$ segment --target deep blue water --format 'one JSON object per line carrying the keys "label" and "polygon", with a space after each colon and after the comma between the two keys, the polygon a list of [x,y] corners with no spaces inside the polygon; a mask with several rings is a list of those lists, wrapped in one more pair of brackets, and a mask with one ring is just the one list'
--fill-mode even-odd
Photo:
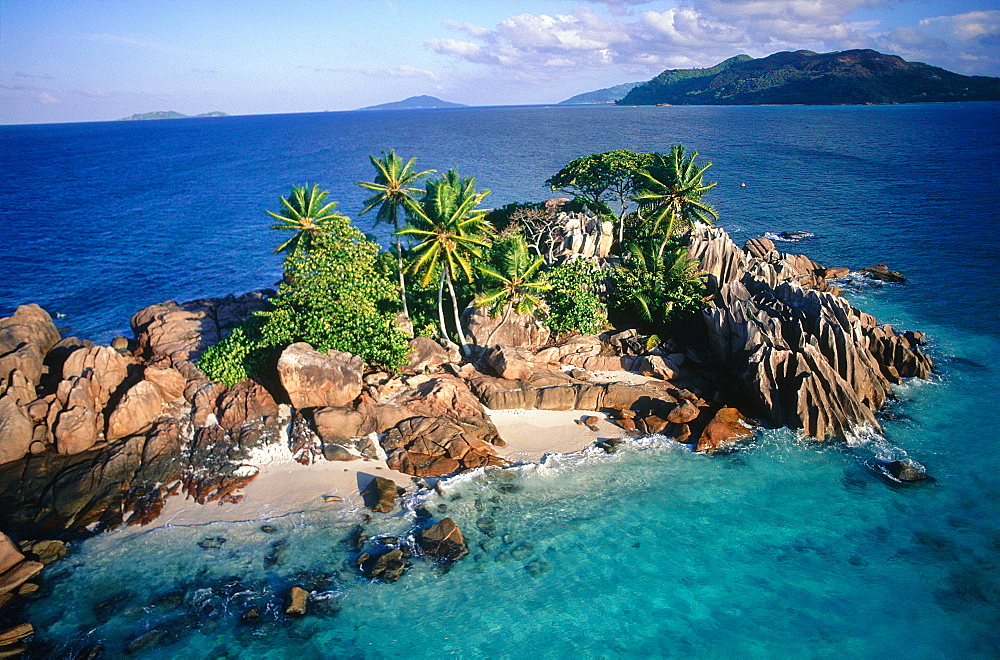
{"label": "deep blue water", "polygon": [[[293,183],[318,182],[354,218],[365,194],[352,183],[372,176],[366,155],[392,147],[424,168],[456,168],[493,190],[490,205],[549,197],[542,181],[575,156],[618,148],[663,151],[680,141],[713,162],[711,199],[738,242],[770,231],[805,230],[816,236],[781,246],[829,265],[887,265],[908,275],[910,283],[850,292],[854,303],[887,323],[926,331],[939,370],[933,380],[902,385],[883,437],[861,437],[849,447],[818,447],[780,430],[760,434],[753,445],[730,457],[708,458],[650,440],[612,457],[597,454],[563,458],[514,474],[517,493],[500,493],[488,475],[461,479],[439,500],[469,535],[474,554],[443,576],[423,563],[394,585],[370,584],[345,571],[327,588],[338,613],[256,631],[235,622],[251,595],[286,590],[297,571],[338,570],[347,556],[337,544],[350,522],[314,512],[277,521],[295,559],[269,570],[262,561],[275,537],[261,534],[258,523],[160,528],[126,538],[112,533],[82,544],[53,585],[60,597],[39,601],[32,611],[47,640],[99,641],[118,654],[127,640],[153,628],[171,628],[178,636],[149,655],[301,657],[605,657],[644,656],[761,657],[996,657],[1000,652],[1000,486],[995,418],[1000,409],[1000,318],[996,283],[1000,277],[1000,103],[869,107],[502,108],[240,117],[177,121],[0,127],[0,316],[24,302],[39,302],[80,336],[103,340],[126,331],[130,314],[151,303],[244,291],[273,284],[280,271],[266,214]],[[871,457],[916,459],[938,478],[933,484],[901,489],[878,480],[864,464]],[[91,608],[120,589],[123,567],[141,564],[145,578],[108,620],[97,618]],[[216,533],[230,539],[220,554],[200,549],[196,541]],[[406,516],[375,521],[387,534],[407,529]],[[500,531],[493,543],[475,525],[488,514]],[[535,577],[523,567],[537,558],[550,567]],[[158,598],[179,586],[184,588],[183,604]],[[529,542],[530,555],[514,560],[509,549]],[[239,575],[240,589],[223,586]]]}

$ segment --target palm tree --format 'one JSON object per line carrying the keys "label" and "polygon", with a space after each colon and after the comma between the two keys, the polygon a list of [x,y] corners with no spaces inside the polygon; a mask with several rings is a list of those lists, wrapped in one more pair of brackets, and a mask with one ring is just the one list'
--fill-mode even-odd
{"label": "palm tree", "polygon": [[412,225],[398,232],[401,236],[413,236],[422,241],[411,250],[417,256],[407,269],[412,273],[424,273],[420,285],[426,287],[435,275],[439,277],[438,300],[438,314],[443,339],[448,337],[443,308],[443,287],[447,284],[452,300],[456,330],[463,353],[468,351],[462,331],[453,279],[460,272],[470,283],[473,279],[473,268],[469,258],[480,255],[479,248],[487,246],[495,230],[485,217],[488,210],[475,208],[490,194],[489,190],[476,192],[474,177],[463,178],[452,168],[440,178],[427,181],[424,195],[410,210]]}
{"label": "palm tree", "polygon": [[412,193],[419,192],[418,188],[408,187],[417,181],[435,172],[431,170],[416,172],[412,171],[415,158],[409,159],[406,163],[390,149],[388,155],[383,150],[381,159],[370,154],[369,158],[377,173],[373,182],[357,182],[357,185],[376,192],[365,201],[365,207],[361,212],[361,216],[378,206],[375,225],[385,221],[393,226],[396,238],[397,260],[397,269],[404,315],[409,316],[405,286],[402,244],[401,245],[399,215],[401,209],[405,211],[415,204]]}
{"label": "palm tree", "polygon": [[288,252],[290,256],[295,256],[301,251],[309,252],[315,239],[318,235],[329,232],[337,221],[350,221],[347,217],[335,212],[337,202],[325,203],[328,191],[320,191],[318,185],[313,185],[311,189],[306,186],[293,186],[289,200],[281,196],[282,209],[280,215],[269,210],[265,212],[281,222],[272,226],[271,230],[292,231],[296,233],[276,248],[274,253]]}
{"label": "palm tree", "polygon": [[476,268],[496,285],[492,288],[484,291],[475,298],[475,305],[488,308],[491,317],[496,318],[503,311],[503,318],[486,338],[485,345],[488,347],[494,334],[507,320],[511,313],[528,314],[538,309],[544,309],[544,302],[539,294],[552,288],[545,280],[534,279],[544,263],[542,256],[530,257],[527,244],[521,234],[515,234],[505,241],[501,247],[499,269],[480,265]]}
{"label": "palm tree", "polygon": [[694,162],[699,153],[686,156],[684,145],[673,145],[668,155],[652,153],[652,162],[643,170],[639,171],[639,183],[640,191],[634,199],[640,204],[640,217],[645,216],[647,236],[662,236],[657,253],[657,262],[661,259],[665,246],[679,224],[690,229],[698,221],[710,224],[718,217],[714,209],[701,200],[704,194],[715,186],[715,182],[707,184],[703,182],[703,174],[713,163],[707,164],[699,168]]}

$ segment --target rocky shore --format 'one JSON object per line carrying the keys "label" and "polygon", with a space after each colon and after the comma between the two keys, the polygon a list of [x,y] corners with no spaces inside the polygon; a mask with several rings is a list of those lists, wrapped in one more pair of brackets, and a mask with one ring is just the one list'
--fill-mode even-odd
{"label": "rocky shore", "polygon": [[[13,613],[46,562],[66,551],[61,542],[125,525],[146,524],[158,517],[171,496],[203,504],[236,504],[252,489],[270,447],[279,446],[302,465],[385,466],[385,473],[355,484],[374,511],[391,511],[399,488],[431,487],[438,478],[477,468],[503,467],[515,459],[490,413],[505,410],[563,411],[580,425],[572,428],[585,441],[611,452],[627,433],[660,434],[706,454],[730,451],[758,425],[787,426],[819,441],[837,441],[860,429],[879,430],[877,414],[902,378],[927,377],[934,366],[921,349],[922,334],[898,331],[849,305],[832,281],[848,274],[847,268],[825,268],[804,256],[780,253],[768,239],[753,239],[740,249],[722,229],[699,227],[691,234],[689,252],[707,274],[710,297],[703,315],[673,336],[657,342],[630,328],[555,340],[535,318],[510,316],[501,328],[480,309],[467,313],[467,332],[477,349],[476,360],[461,360],[457,349],[420,336],[411,341],[411,363],[397,375],[373,370],[351,353],[319,353],[307,344],[292,344],[280,355],[275,382],[247,380],[228,387],[208,380],[195,365],[198,355],[267,303],[268,292],[146,307],[131,318],[133,339],[119,338],[108,347],[60,334],[49,315],[37,305],[25,305],[0,322],[0,532],[0,654],[16,649],[32,632]],[[463,557],[461,532],[452,520],[426,521],[416,540],[420,551],[452,561]],[[363,575],[388,579],[405,569],[405,551],[394,547],[381,554],[360,553],[357,566]],[[596,432],[606,419],[615,421],[617,433]],[[300,594],[288,609],[295,615],[302,604]],[[410,484],[390,478],[406,474]]]}

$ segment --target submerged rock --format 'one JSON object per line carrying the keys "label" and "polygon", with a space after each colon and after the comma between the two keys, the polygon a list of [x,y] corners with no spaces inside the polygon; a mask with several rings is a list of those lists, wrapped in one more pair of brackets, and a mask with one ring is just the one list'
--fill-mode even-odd
{"label": "submerged rock", "polygon": [[874,279],[892,283],[906,283],[906,278],[901,273],[892,270],[883,264],[877,264],[879,265],[863,268],[860,272]]}
{"label": "submerged rock", "polygon": [[933,479],[925,471],[907,459],[885,463],[886,470],[897,480],[906,483],[913,483]]}
{"label": "submerged rock", "polygon": [[358,557],[357,564],[359,568],[366,577],[377,579],[387,582],[395,582],[404,574],[409,565],[402,551],[396,548],[377,555],[365,553]]}

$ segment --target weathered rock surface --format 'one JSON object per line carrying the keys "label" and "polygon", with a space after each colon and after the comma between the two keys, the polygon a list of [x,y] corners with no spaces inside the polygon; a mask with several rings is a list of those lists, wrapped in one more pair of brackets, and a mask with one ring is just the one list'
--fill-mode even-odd
{"label": "weathered rock surface", "polygon": [[352,403],[361,392],[362,386],[363,363],[360,357],[347,353],[332,350],[325,354],[315,351],[308,343],[301,342],[289,345],[280,355],[277,367],[281,382],[293,407],[300,409],[318,407],[339,407]]}
{"label": "weathered rock surface", "polygon": [[0,595],[13,591],[40,572],[45,565],[40,562],[26,559],[11,540],[0,531]]}
{"label": "weathered rock surface", "polygon": [[144,308],[132,316],[130,323],[136,338],[137,354],[148,360],[167,358],[174,366],[183,361],[194,362],[206,348],[222,340],[236,327],[253,313],[267,308],[266,296],[270,291],[258,291],[230,297],[198,300],[180,304],[170,301]]}
{"label": "weathered rock surface", "polygon": [[908,460],[900,460],[888,463],[884,466],[894,478],[905,483],[913,483],[932,479],[924,470],[920,469]]}
{"label": "weathered rock surface", "polygon": [[416,539],[418,544],[425,553],[449,561],[456,561],[468,555],[468,546],[460,529],[453,519],[445,518],[439,522],[419,532]]}
{"label": "weathered rock surface", "polygon": [[467,311],[466,328],[475,345],[486,348],[498,345],[518,348],[537,349],[545,345],[550,339],[550,331],[532,315],[511,314],[506,318],[491,318],[487,310],[482,308],[472,307]]}
{"label": "weathered rock surface", "polygon": [[913,343],[831,293],[802,288],[798,271],[784,259],[765,261],[737,247],[723,230],[702,226],[693,232],[689,248],[689,258],[697,259],[707,275],[712,302],[704,313],[712,352],[732,380],[739,407],[774,424],[799,429],[816,438],[842,437],[856,426],[879,427],[874,415],[891,393],[890,378],[912,376],[927,377],[932,361]]}
{"label": "weathered rock surface", "polygon": [[286,615],[302,616],[306,614],[307,608],[308,591],[298,586],[291,587],[289,595],[289,603],[285,611]]}
{"label": "weathered rock surface", "polygon": [[60,340],[60,336],[49,314],[36,304],[19,306],[11,317],[0,318],[0,395],[6,393],[13,372],[19,372],[32,387],[37,386],[45,370],[44,357]]}
{"label": "weathered rock surface", "polygon": [[377,555],[371,555],[364,552],[358,559],[358,566],[366,577],[377,579],[387,582],[395,582],[404,574],[409,564],[400,549],[396,548]]}
{"label": "weathered rock surface", "polygon": [[387,465],[392,469],[418,476],[443,476],[460,470],[504,464],[497,456],[492,445],[471,435],[461,426],[445,419],[428,417],[414,417],[399,422],[381,441],[387,455]]}
{"label": "weathered rock surface", "polygon": [[13,396],[0,397],[0,464],[6,463],[17,460],[28,454],[33,438],[33,425],[31,420],[18,404]]}
{"label": "weathered rock surface", "polygon": [[397,485],[393,480],[382,477],[375,477],[368,485],[365,490],[367,504],[372,511],[383,513],[388,513],[393,509],[397,496]]}
{"label": "weathered rock surface", "polygon": [[484,357],[485,361],[498,376],[505,379],[516,379],[525,380],[531,377],[534,371],[534,367],[532,363],[533,354],[529,351],[508,346],[497,345],[488,349]]}
{"label": "weathered rock surface", "polygon": [[740,441],[752,437],[754,433],[753,429],[748,427],[749,420],[735,408],[725,407],[719,410],[708,424],[697,441],[696,450],[701,452],[712,453],[728,450]]}
{"label": "weathered rock surface", "polygon": [[444,364],[452,361],[452,357],[448,351],[437,342],[427,337],[416,337],[408,342],[411,350],[408,368],[414,372],[432,371]]}

